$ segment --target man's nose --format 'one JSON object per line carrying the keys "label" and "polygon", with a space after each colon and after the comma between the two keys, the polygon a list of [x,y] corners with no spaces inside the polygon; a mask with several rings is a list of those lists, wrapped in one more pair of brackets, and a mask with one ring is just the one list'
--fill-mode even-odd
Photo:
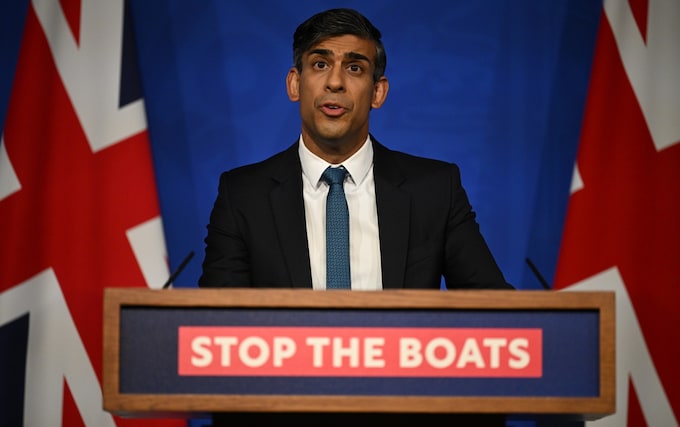
{"label": "man's nose", "polygon": [[342,91],[344,90],[344,68],[340,65],[335,66],[329,71],[326,86],[327,86],[327,90],[335,92]]}

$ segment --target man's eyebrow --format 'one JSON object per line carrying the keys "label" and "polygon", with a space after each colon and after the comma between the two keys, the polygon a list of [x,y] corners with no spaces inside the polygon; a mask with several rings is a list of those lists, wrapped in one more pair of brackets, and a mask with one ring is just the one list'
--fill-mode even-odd
{"label": "man's eyebrow", "polygon": [[[362,60],[368,62],[371,60],[366,56],[362,54],[355,52],[348,52],[344,54],[344,59],[358,60]],[[317,48],[318,49],[313,49],[309,51],[308,56],[316,54],[323,56],[328,56],[332,57],[335,56],[333,51],[329,49],[325,49]]]}
{"label": "man's eyebrow", "polygon": [[358,60],[362,60],[370,63],[370,59],[366,56],[362,54],[354,52],[349,52],[343,56],[347,59]]}
{"label": "man's eyebrow", "polygon": [[319,48],[311,50],[308,52],[308,56],[310,56],[316,54],[324,56],[333,56],[333,52],[331,50],[327,49],[324,49]]}

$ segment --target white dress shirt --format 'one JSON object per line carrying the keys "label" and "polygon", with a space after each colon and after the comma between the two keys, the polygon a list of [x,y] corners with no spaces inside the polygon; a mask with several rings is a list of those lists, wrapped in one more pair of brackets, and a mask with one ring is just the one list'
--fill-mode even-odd
{"label": "white dress shirt", "polygon": [[[350,231],[350,269],[352,290],[382,290],[382,282],[378,223],[373,170],[373,151],[370,136],[359,150],[342,164],[349,173],[344,185],[344,189],[348,204]],[[303,176],[303,192],[313,289],[318,290],[326,290],[326,202],[329,186],[321,178],[324,171],[330,164],[307,149],[300,135],[299,150]]]}

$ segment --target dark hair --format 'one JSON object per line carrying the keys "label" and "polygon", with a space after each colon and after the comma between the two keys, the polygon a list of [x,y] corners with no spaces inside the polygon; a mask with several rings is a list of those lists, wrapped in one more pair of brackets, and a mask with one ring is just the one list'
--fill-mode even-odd
{"label": "dark hair", "polygon": [[373,41],[376,46],[375,67],[373,78],[375,82],[384,75],[386,67],[386,54],[381,38],[381,32],[365,17],[353,9],[339,8],[325,11],[314,15],[298,26],[293,37],[293,57],[294,65],[301,73],[302,69],[302,57],[304,53],[319,43],[331,37],[345,35],[352,35]]}

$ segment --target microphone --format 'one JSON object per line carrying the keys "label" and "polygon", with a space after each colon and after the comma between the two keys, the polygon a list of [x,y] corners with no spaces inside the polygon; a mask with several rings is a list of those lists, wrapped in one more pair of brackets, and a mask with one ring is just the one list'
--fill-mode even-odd
{"label": "microphone", "polygon": [[551,290],[552,288],[547,281],[542,275],[539,271],[538,269],[532,261],[531,261],[527,256],[526,261],[532,271],[539,281],[543,287],[543,288],[547,290]]}
{"label": "microphone", "polygon": [[175,271],[176,272],[172,273],[168,279],[162,287],[162,289],[164,289],[168,288],[171,284],[182,271],[194,255],[194,251],[191,251],[185,258]]}

